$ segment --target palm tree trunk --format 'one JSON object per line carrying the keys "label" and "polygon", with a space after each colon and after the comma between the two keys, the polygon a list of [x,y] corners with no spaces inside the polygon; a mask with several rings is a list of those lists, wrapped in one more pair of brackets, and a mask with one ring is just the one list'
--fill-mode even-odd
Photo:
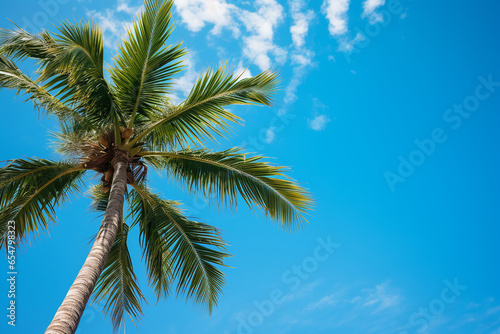
{"label": "palm tree trunk", "polygon": [[55,315],[45,334],[71,334],[75,333],[87,303],[91,295],[95,285],[105,265],[106,261],[119,229],[123,212],[124,197],[127,184],[126,172],[127,164],[124,158],[119,153],[118,157],[113,160],[114,174],[107,208],[100,228],[93,245],[82,268],[76,278],[65,298]]}

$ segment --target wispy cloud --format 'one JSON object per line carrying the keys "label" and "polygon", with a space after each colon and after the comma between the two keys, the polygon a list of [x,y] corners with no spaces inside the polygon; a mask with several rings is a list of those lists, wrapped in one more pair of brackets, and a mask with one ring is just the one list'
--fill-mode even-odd
{"label": "wispy cloud", "polygon": [[282,64],[285,62],[287,53],[285,49],[274,44],[274,36],[276,27],[281,23],[284,17],[284,11],[282,6],[275,0],[257,0],[254,4],[258,11],[253,12],[246,10],[241,10],[239,17],[249,34],[243,38],[244,46],[242,51],[244,56],[254,62],[262,71],[271,68],[271,56],[277,63]]}
{"label": "wispy cloud", "polygon": [[344,52],[351,52],[353,49],[355,44],[361,42],[366,39],[365,38],[363,34],[359,33],[358,32],[354,38],[347,38],[349,37],[342,38],[338,40],[339,43],[338,50]]}
{"label": "wispy cloud", "polygon": [[337,291],[322,298],[315,302],[310,303],[305,309],[305,312],[325,309],[325,308],[337,305],[343,302],[343,298],[347,291],[344,289],[340,289],[342,290]]}
{"label": "wispy cloud", "polygon": [[396,306],[400,303],[402,299],[400,295],[390,290],[388,281],[378,285],[373,289],[368,289],[364,291],[369,295],[364,299],[363,306],[368,307],[375,307],[377,311]]}
{"label": "wispy cloud", "polygon": [[385,0],[366,0],[363,4],[363,10],[362,17],[368,17],[371,24],[382,21],[384,19],[383,18],[382,14],[376,12],[376,9],[385,4]]}
{"label": "wispy cloud", "polygon": [[180,103],[184,98],[186,98],[194,84],[199,74],[196,69],[196,65],[195,60],[196,54],[191,51],[185,56],[183,64],[186,68],[181,74],[174,82],[173,87],[175,87],[175,91],[172,95],[172,102],[176,104]]}
{"label": "wispy cloud", "polygon": [[241,79],[252,77],[252,73],[251,73],[250,69],[244,67],[243,65],[243,61],[241,60],[240,60],[236,69],[235,72],[236,75],[240,76]]}
{"label": "wispy cloud", "polygon": [[115,9],[108,9],[103,11],[89,10],[86,11],[86,15],[98,23],[103,32],[104,44],[108,47],[115,47],[119,41],[125,37],[127,33],[127,28],[131,27],[133,20],[132,15],[136,16],[143,8],[143,6],[131,6],[129,0],[118,0],[117,5]]}
{"label": "wispy cloud", "polygon": [[140,5],[135,6],[131,6],[130,4],[130,0],[118,0],[117,9],[115,9],[119,12],[124,12],[130,15],[137,15],[143,6],[138,6]]}
{"label": "wispy cloud", "polygon": [[276,136],[275,127],[270,127],[265,131],[265,135],[264,142],[268,144],[272,143],[275,140]]}
{"label": "wispy cloud", "polygon": [[332,36],[336,36],[344,34],[348,31],[348,25],[347,12],[349,8],[349,0],[325,0],[322,7],[323,12],[326,16],[329,21],[329,31]]}
{"label": "wispy cloud", "polygon": [[[308,33],[310,22],[314,17],[314,12],[306,7],[306,1],[302,0],[289,0],[290,13],[294,22],[290,28],[290,32],[292,36],[292,44],[293,50],[290,57],[293,68],[293,74],[285,90],[285,96],[284,100],[285,104],[292,104],[297,98],[296,94],[298,87],[302,82],[307,73],[307,69],[313,65],[314,52],[305,47],[305,39]],[[286,109],[285,107],[281,113],[286,113]]]}
{"label": "wispy cloud", "polygon": [[306,2],[303,0],[290,0],[289,3],[291,16],[292,16],[293,23],[290,28],[290,32],[292,36],[292,40],[294,45],[299,48],[305,44],[305,38],[308,32],[309,28],[310,22],[315,16],[313,10],[305,10],[305,6]]}
{"label": "wispy cloud", "polygon": [[321,114],[323,115],[318,115],[316,116],[312,119],[308,121],[309,127],[314,130],[316,131],[320,131],[325,129],[328,122],[330,122],[330,120],[327,115]]}

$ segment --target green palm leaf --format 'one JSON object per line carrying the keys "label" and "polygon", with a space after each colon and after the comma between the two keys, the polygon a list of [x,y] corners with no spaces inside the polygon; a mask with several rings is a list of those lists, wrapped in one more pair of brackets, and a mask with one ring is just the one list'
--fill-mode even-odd
{"label": "green palm leaf", "polygon": [[13,61],[2,55],[0,55],[0,88],[6,88],[15,89],[18,93],[23,92],[28,95],[28,99],[34,103],[35,109],[46,113],[55,115],[61,119],[67,119],[70,117],[76,115],[74,111],[52,95],[45,89],[37,84],[28,76],[23,73]]}
{"label": "green palm leaf", "polygon": [[10,58],[22,60],[27,58],[31,58],[39,60],[46,60],[54,57],[52,50],[55,46],[55,42],[48,32],[44,30],[39,34],[32,34],[22,29],[11,30],[0,28],[0,54]]}
{"label": "green palm leaf", "polygon": [[185,50],[180,48],[180,44],[173,46],[165,46],[166,42],[172,31],[172,27],[170,24],[173,1],[153,0],[146,0],[145,9],[130,31],[128,37],[120,47],[120,53],[115,59],[115,66],[110,70],[113,81],[117,88],[116,97],[119,105],[124,114],[130,119],[128,126],[132,127],[138,115],[147,115],[153,111],[155,107],[163,102],[171,84],[172,76],[181,70],[180,57],[185,54]]}
{"label": "green palm leaf", "polygon": [[227,129],[229,123],[236,123],[241,119],[222,107],[237,104],[256,104],[271,105],[271,94],[276,90],[277,80],[277,73],[270,71],[266,71],[254,77],[241,79],[226,71],[225,65],[215,70],[208,70],[199,77],[185,101],[176,107],[169,106],[156,116],[156,121],[136,138],[135,142],[146,136],[148,142],[159,150],[167,147],[188,142],[202,143],[204,136],[213,140],[214,134],[222,136]]}
{"label": "green palm leaf", "polygon": [[42,62],[39,81],[45,82],[45,88],[55,90],[59,99],[77,110],[89,122],[96,124],[108,123],[121,116],[113,102],[111,89],[104,77],[103,66],[103,42],[102,33],[95,24],[85,23],[77,23],[63,22],[60,27],[55,39],[56,45],[51,51],[54,57]]}
{"label": "green palm leaf", "polygon": [[186,294],[187,298],[193,298],[196,303],[207,305],[210,313],[216,304],[224,282],[224,275],[217,266],[222,266],[224,258],[229,255],[224,251],[225,244],[215,227],[190,220],[184,216],[178,207],[178,203],[161,199],[158,195],[153,194],[144,187],[136,186],[131,195],[131,213],[135,218],[134,224],[139,224],[140,230],[140,240],[147,266],[150,283],[155,289],[158,298],[168,296],[170,285],[175,278],[177,284],[176,292]]}
{"label": "green palm leaf", "polygon": [[105,267],[98,280],[94,290],[94,297],[93,302],[98,303],[105,298],[104,313],[111,311],[111,317],[114,331],[117,332],[123,323],[125,313],[129,315],[132,321],[142,315],[141,302],[146,301],[138,285],[136,275],[134,274],[132,262],[127,245],[127,241],[129,230],[128,224],[123,223],[121,229],[117,235],[108,257]]}
{"label": "green palm leaf", "polygon": [[59,204],[71,194],[79,191],[79,181],[84,172],[83,167],[70,163],[63,163],[40,159],[18,159],[13,161],[8,165],[0,169],[0,246],[4,246],[7,229],[7,221],[12,220],[16,221],[16,237],[18,241],[26,240],[30,234],[38,234],[40,230],[46,230],[49,219],[55,222],[55,206]]}
{"label": "green palm leaf", "polygon": [[147,152],[142,154],[144,158],[157,168],[166,168],[168,172],[190,190],[196,193],[203,193],[208,199],[212,193],[219,197],[222,203],[236,204],[237,197],[239,193],[249,206],[255,204],[263,209],[271,218],[280,223],[286,228],[299,226],[303,219],[303,213],[310,209],[312,202],[307,192],[291,180],[284,178],[283,167],[273,166],[262,160],[263,156],[254,156],[250,157],[242,153],[238,147],[219,152],[213,152],[206,150],[186,150],[178,152]]}

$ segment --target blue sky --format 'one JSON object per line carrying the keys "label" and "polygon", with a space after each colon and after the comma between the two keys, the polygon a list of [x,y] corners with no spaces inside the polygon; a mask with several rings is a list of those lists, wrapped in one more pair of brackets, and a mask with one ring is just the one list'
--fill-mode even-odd
{"label": "blue sky", "polygon": [[[213,149],[245,145],[249,151],[276,158],[276,163],[291,167],[291,175],[312,192],[317,204],[304,230],[288,233],[241,205],[235,213],[211,207],[201,198],[191,198],[166,177],[152,173],[153,186],[169,199],[181,200],[190,214],[220,227],[234,257],[228,260],[227,281],[219,306],[212,316],[179,298],[157,303],[147,283],[135,232],[131,232],[130,247],[140,285],[151,304],[144,306],[144,316],[138,326],[139,333],[220,333],[227,334],[272,333],[500,333],[500,131],[500,23],[498,16],[500,5],[497,1],[362,0],[268,0],[246,1],[218,0],[178,0],[175,9],[177,25],[172,42],[183,40],[190,53],[185,61],[190,67],[179,76],[174,100],[181,101],[200,70],[228,60],[229,67],[252,76],[269,67],[280,69],[283,84],[273,108],[235,107],[231,109],[246,120],[243,127],[234,127],[234,135]],[[1,333],[40,333],[45,329],[83,263],[89,248],[89,238],[98,230],[100,219],[88,210],[90,200],[83,195],[65,204],[58,212],[58,224],[51,226],[50,235],[41,235],[36,242],[18,251],[18,316],[16,329],[8,327],[5,315],[0,323]],[[33,32],[43,28],[53,30],[52,24],[67,18],[95,19],[103,26],[106,42],[108,63],[126,27],[140,7],[139,1],[113,0],[108,1],[29,0],[1,2],[0,27],[13,28],[11,20]],[[57,158],[50,146],[50,131],[56,129],[53,120],[38,117],[24,98],[4,89],[0,94],[2,147],[0,161],[20,157]],[[111,333],[110,320],[102,316],[101,305],[88,306],[77,333]],[[8,284],[3,280],[0,293],[6,308]],[[131,321],[126,321],[126,333],[138,332]],[[7,271],[7,259],[1,266]]]}

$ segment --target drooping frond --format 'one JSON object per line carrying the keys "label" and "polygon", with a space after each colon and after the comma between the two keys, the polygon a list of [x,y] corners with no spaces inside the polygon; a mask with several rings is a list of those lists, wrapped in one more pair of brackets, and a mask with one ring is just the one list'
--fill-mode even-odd
{"label": "drooping frond", "polygon": [[40,230],[46,230],[49,220],[55,221],[55,207],[71,194],[79,191],[79,181],[84,172],[83,167],[75,164],[38,159],[16,159],[6,166],[0,169],[0,247],[5,244],[7,231],[7,221],[12,220],[16,221],[16,241],[24,241],[32,234],[38,234]]}
{"label": "drooping frond", "polygon": [[236,123],[241,119],[222,107],[237,104],[256,104],[271,105],[271,94],[275,91],[277,83],[277,73],[270,71],[266,71],[254,77],[241,79],[227,72],[224,65],[216,70],[208,70],[198,78],[186,100],[176,107],[167,109],[156,122],[138,136],[137,140],[147,136],[147,140],[159,149],[163,149],[169,145],[171,146],[177,143],[194,142],[202,143],[205,138],[214,139],[214,134],[222,136],[230,123]]}
{"label": "drooping frond", "polygon": [[118,119],[120,115],[113,102],[111,89],[104,77],[103,66],[103,42],[102,33],[95,24],[85,23],[77,23],[63,22],[59,28],[59,33],[55,35],[56,47],[51,50],[54,57],[46,61],[42,61],[39,80],[45,83],[45,87],[57,92],[56,97],[78,111],[89,122],[95,124],[109,124],[114,118]]}
{"label": "drooping frond", "polygon": [[109,254],[105,267],[98,280],[94,289],[94,302],[99,303],[101,300],[106,299],[104,310],[106,314],[111,310],[111,318],[115,333],[119,330],[124,321],[124,317],[125,313],[129,315],[132,321],[142,315],[141,302],[146,301],[138,285],[136,275],[134,274],[132,262],[127,245],[129,229],[128,225],[123,223],[121,229],[118,233]]}
{"label": "drooping frond", "polygon": [[133,27],[129,30],[129,34],[120,47],[120,53],[116,56],[114,68],[110,70],[112,78],[117,89],[116,94],[117,101],[125,117],[129,119],[128,127],[133,127],[137,115],[146,115],[152,112],[155,106],[162,104],[171,85],[172,76],[181,70],[180,57],[185,54],[184,49],[180,48],[180,44],[173,46],[165,46],[166,42],[172,31],[171,21],[173,1],[169,0],[145,0],[145,8],[138,20],[134,22]]}
{"label": "drooping frond", "polygon": [[21,92],[28,95],[28,100],[32,101],[36,109],[47,114],[51,114],[55,115],[61,119],[66,119],[75,115],[74,111],[52,95],[45,89],[37,84],[28,76],[23,73],[13,61],[2,55],[0,55],[0,88],[7,88],[16,90],[18,94]]}
{"label": "drooping frond", "polygon": [[224,282],[224,275],[217,267],[224,265],[222,260],[229,255],[225,252],[225,244],[215,227],[190,220],[184,216],[178,207],[178,203],[161,199],[158,195],[152,193],[144,187],[136,185],[131,194],[131,215],[136,218],[134,224],[139,224],[140,230],[140,241],[146,262],[150,283],[154,288],[158,298],[168,296],[170,285],[173,279],[177,282],[177,293],[185,294],[189,298],[193,298],[195,302],[208,306],[210,313],[216,304]]}
{"label": "drooping frond", "polygon": [[239,193],[249,206],[256,205],[263,209],[274,220],[286,228],[297,227],[303,220],[302,214],[310,209],[312,202],[307,191],[283,175],[284,168],[271,165],[263,160],[262,156],[248,156],[236,148],[218,152],[213,152],[206,150],[171,152],[150,152],[143,153],[143,158],[157,168],[164,168],[191,191],[204,194],[208,199],[210,195],[218,196],[220,202],[235,205]]}
{"label": "drooping frond", "polygon": [[22,60],[28,58],[40,60],[47,60],[54,57],[52,50],[55,46],[55,42],[51,35],[47,31],[43,30],[40,34],[32,34],[22,29],[11,30],[0,28],[0,54],[10,58]]}

